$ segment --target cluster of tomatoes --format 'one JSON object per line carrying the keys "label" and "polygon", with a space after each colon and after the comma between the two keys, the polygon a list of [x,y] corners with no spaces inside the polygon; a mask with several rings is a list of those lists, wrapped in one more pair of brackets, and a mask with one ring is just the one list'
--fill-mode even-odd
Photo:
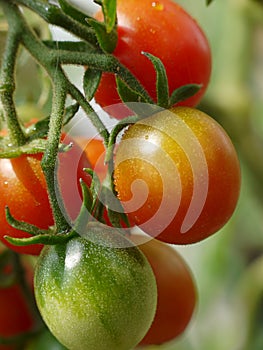
{"label": "cluster of tomatoes", "polygon": [[[131,234],[122,235],[106,220],[109,225],[90,220],[86,233],[72,239],[66,243],[44,247],[40,244],[25,246],[16,246],[6,241],[5,236],[21,238],[30,237],[28,233],[11,226],[6,220],[5,209],[7,205],[14,218],[46,230],[54,224],[45,179],[40,162],[43,154],[25,155],[10,159],[0,159],[0,239],[9,249],[22,254],[40,255],[35,272],[34,288],[37,305],[44,320],[50,330],[67,349],[126,350],[131,349],[137,345],[159,344],[173,339],[182,333],[191,320],[197,300],[196,286],[192,274],[184,260],[170,244],[186,244],[198,242],[218,231],[230,219],[238,200],[240,184],[240,170],[236,152],[227,134],[215,120],[195,108],[205,92],[209,81],[211,69],[211,53],[206,37],[194,19],[172,0],[147,1],[120,0],[117,6],[118,30],[118,42],[113,55],[134,74],[156,102],[156,75],[152,62],[141,52],[147,52],[160,58],[166,70],[170,94],[179,87],[188,84],[198,84],[202,87],[196,94],[168,110],[164,109],[137,122],[126,129],[115,151],[113,177],[116,194],[132,227]],[[77,216],[82,204],[79,179],[91,186],[91,176],[83,169],[94,168],[102,181],[109,170],[101,159],[105,151],[102,140],[71,139],[73,146],[68,152],[59,154],[59,168],[56,175],[68,215],[73,222]],[[0,338],[15,336],[34,329],[34,320],[28,309],[17,283],[0,289]],[[113,107],[121,102],[113,74],[103,73],[95,98],[98,103],[117,119],[123,119],[130,111],[122,103],[120,108]],[[0,350],[15,349],[14,345],[0,345]],[[137,227],[145,233],[138,233]]]}

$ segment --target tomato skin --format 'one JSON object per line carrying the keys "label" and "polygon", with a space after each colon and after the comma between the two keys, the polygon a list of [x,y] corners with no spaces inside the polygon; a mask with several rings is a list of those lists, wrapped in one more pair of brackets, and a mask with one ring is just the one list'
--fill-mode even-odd
{"label": "tomato skin", "polygon": [[144,254],[148,260],[152,268],[156,278],[158,299],[157,300],[157,308],[154,320],[149,330],[146,335],[140,343],[142,345],[161,344],[177,337],[183,333],[192,318],[196,303],[197,297],[196,286],[191,272],[184,259],[175,249],[168,245],[155,239],[147,240],[142,234],[134,233],[129,238]]}
{"label": "tomato skin", "polygon": [[[0,338],[6,338],[18,336],[22,334],[33,330],[35,324],[35,320],[31,309],[24,293],[21,286],[15,281],[14,284],[6,286],[0,286]],[[29,287],[33,287],[33,270],[31,265],[23,261],[24,266],[26,274],[26,281]],[[0,350],[13,350],[21,348],[21,344],[13,343],[4,345],[0,345]],[[7,276],[13,273],[11,264],[6,264],[1,272],[1,276]],[[3,249],[0,245],[0,251],[3,252]]]}
{"label": "tomato skin", "polygon": [[[202,87],[198,93],[184,101],[179,105],[195,106],[198,104],[205,92],[209,81],[211,72],[211,54],[209,44],[204,33],[195,20],[181,7],[173,1],[169,0],[161,0],[157,2],[150,0],[146,0],[139,2],[136,0],[119,0],[117,4],[118,30],[118,43],[113,53],[116,58],[133,73],[145,88],[153,99],[156,101],[156,74],[152,64],[141,52],[148,52],[160,58],[165,66],[168,78],[170,93],[180,86],[191,83],[202,84]],[[116,89],[115,78],[113,74],[107,73],[103,73],[102,79],[95,95],[95,100],[103,107],[116,104],[121,102]],[[116,118],[121,119],[126,116],[125,110],[117,111],[113,106],[112,113]],[[102,14],[100,11],[96,16],[98,20],[102,20]]]}
{"label": "tomato skin", "polygon": [[[42,229],[47,229],[54,224],[52,213],[48,198],[45,178],[40,164],[43,154],[36,154],[32,155],[22,155],[16,158],[8,159],[0,158],[0,240],[9,248],[17,252],[27,254],[38,255],[42,248],[41,244],[20,247],[11,244],[6,241],[4,235],[21,238],[31,236],[27,233],[16,229],[10,226],[6,220],[5,213],[5,207],[8,206],[12,215],[18,220],[24,221],[32,224]],[[87,183],[90,183],[90,179],[83,170],[84,167],[91,167],[85,155],[80,148],[75,144],[68,152],[59,154],[60,163],[57,168],[58,180],[61,187],[62,195],[71,218],[75,218],[77,214],[81,204],[79,181],[80,177],[84,178]],[[74,141],[67,136],[66,141]]]}
{"label": "tomato skin", "polygon": [[108,167],[107,166],[104,162],[106,150],[102,140],[100,139],[92,138],[94,139],[89,139],[85,137],[78,136],[74,138],[78,144],[83,150],[85,152],[86,156],[90,163],[91,168],[94,170],[102,182],[105,179],[107,172]]}
{"label": "tomato skin", "polygon": [[200,241],[216,232],[228,221],[235,209],[239,195],[241,178],[239,162],[235,149],[229,137],[218,123],[203,112],[187,107],[177,107],[177,108],[161,112],[140,121],[129,128],[124,135],[117,149],[115,163],[114,179],[117,194],[130,218],[145,232],[165,242],[176,244],[186,244]]}
{"label": "tomato skin", "polygon": [[133,348],[143,337],[149,328],[155,314],[157,296],[155,279],[151,268],[146,258],[136,247],[126,247],[131,243],[115,230],[100,224],[89,226],[86,236],[73,239],[66,244],[47,247],[43,249],[37,264],[35,275],[35,295],[38,306],[43,318],[50,330],[62,344],[70,350],[98,350],[127,350]]}

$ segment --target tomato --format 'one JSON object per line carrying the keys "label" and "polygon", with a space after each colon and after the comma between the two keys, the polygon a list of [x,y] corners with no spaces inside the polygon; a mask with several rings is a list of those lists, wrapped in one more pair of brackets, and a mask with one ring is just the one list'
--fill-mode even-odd
{"label": "tomato", "polygon": [[[46,183],[40,162],[42,158],[42,154],[36,154],[32,155],[22,155],[16,158],[8,159],[0,158],[0,240],[7,246],[17,252],[28,254],[38,255],[42,249],[42,245],[35,245],[19,247],[8,243],[3,236],[7,235],[13,237],[30,237],[29,234],[11,227],[6,220],[5,213],[5,207],[8,206],[12,215],[18,220],[27,222],[37,226],[42,229],[47,229],[54,224],[52,213],[48,198]],[[90,183],[90,178],[83,170],[84,167],[90,167],[89,162],[79,146],[75,143],[70,151],[59,154],[59,162],[57,167],[58,181],[61,188],[62,196],[69,214],[73,220],[76,216],[81,204],[79,181],[80,176]],[[74,141],[66,135],[65,142]]]}
{"label": "tomato", "polygon": [[177,337],[185,330],[191,319],[195,308],[197,296],[195,283],[191,272],[182,256],[172,247],[164,243],[154,239],[148,241],[140,234],[133,234],[129,237],[133,243],[135,243],[144,254],[148,260],[152,268],[156,278],[158,299],[157,300],[157,309],[154,320],[148,332],[141,342],[142,345],[159,344],[164,343]]}
{"label": "tomato", "polygon": [[85,137],[84,137],[79,136],[75,137],[76,141],[79,145],[84,151],[88,160],[89,160],[91,168],[94,170],[102,182],[105,179],[107,171],[107,166],[104,162],[106,150],[102,140],[100,139],[92,138],[94,139],[88,139]]}
{"label": "tomato", "polygon": [[[4,286],[0,286],[0,338],[6,339],[19,336],[27,332],[32,331],[35,323],[33,315],[26,297],[23,292],[22,287],[15,280],[14,283],[10,285]],[[8,263],[5,263],[1,272],[1,277],[8,276],[13,273],[12,269],[13,269],[12,265]],[[26,272],[27,282],[31,287],[33,284],[33,272],[31,267],[27,263],[26,268]],[[0,350],[9,350],[18,349],[18,343],[11,343],[4,345],[0,345]]]}
{"label": "tomato", "polygon": [[146,118],[131,126],[126,131],[119,145],[116,153],[114,178],[117,194],[131,220],[145,232],[165,242],[177,244],[184,244],[197,242],[209,236],[219,230],[230,218],[236,206],[239,195],[241,178],[238,158],[234,147],[229,137],[220,125],[213,119],[201,111],[186,107],[179,107],[169,110],[165,110]]}
{"label": "tomato", "polygon": [[[198,93],[179,104],[190,106],[194,106],[198,104],[205,92],[209,81],[211,70],[211,54],[209,45],[206,36],[195,20],[181,7],[173,1],[169,0],[160,0],[156,1],[148,0],[141,1],[135,0],[118,0],[117,5],[118,29],[118,40],[116,48],[113,53],[116,58],[131,71],[149,93],[152,98],[156,101],[156,74],[152,64],[142,53],[142,50],[160,58],[165,66],[168,78],[170,93],[180,86],[191,83],[203,84]],[[113,105],[121,102],[116,89],[115,78],[113,74],[107,73],[103,73],[102,79],[95,95],[95,100],[103,107]],[[120,119],[128,115],[123,108],[117,109],[113,106],[108,112]],[[99,20],[103,19],[100,11],[96,16]]]}
{"label": "tomato", "polygon": [[68,349],[89,350],[127,350],[132,348],[144,337],[152,322],[156,308],[157,295],[155,278],[149,263],[137,247],[131,246],[129,241],[115,229],[96,223],[89,225],[85,236],[70,240],[67,244],[45,247],[42,252],[38,261],[35,273],[35,296],[41,314],[48,327],[58,340]]}

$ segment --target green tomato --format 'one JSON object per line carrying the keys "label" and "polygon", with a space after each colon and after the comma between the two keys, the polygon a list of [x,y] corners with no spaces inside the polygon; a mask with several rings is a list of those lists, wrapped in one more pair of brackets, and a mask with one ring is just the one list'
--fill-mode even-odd
{"label": "green tomato", "polygon": [[67,243],[54,246],[45,247],[38,261],[35,274],[35,291],[36,301],[43,318],[50,330],[61,343],[71,350],[130,350],[140,342],[148,330],[153,320],[156,311],[157,295],[156,281],[149,263],[140,250],[113,228],[109,228],[101,224],[95,223],[89,227],[86,237],[78,237],[71,240]]}

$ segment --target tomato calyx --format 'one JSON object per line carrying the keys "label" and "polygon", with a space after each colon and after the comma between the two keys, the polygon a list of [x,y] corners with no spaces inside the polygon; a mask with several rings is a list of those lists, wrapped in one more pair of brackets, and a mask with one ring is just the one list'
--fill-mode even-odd
{"label": "tomato calyx", "polygon": [[[197,93],[201,89],[202,85],[200,84],[189,84],[183,85],[174,90],[169,97],[169,88],[168,79],[165,67],[162,62],[159,58],[149,53],[145,52],[141,52],[141,54],[148,58],[153,65],[156,73],[156,84],[157,106],[163,108],[168,109],[177,104],[191,97]],[[146,102],[141,95],[137,92],[133,90],[119,78],[116,77],[117,90],[123,102]]]}

